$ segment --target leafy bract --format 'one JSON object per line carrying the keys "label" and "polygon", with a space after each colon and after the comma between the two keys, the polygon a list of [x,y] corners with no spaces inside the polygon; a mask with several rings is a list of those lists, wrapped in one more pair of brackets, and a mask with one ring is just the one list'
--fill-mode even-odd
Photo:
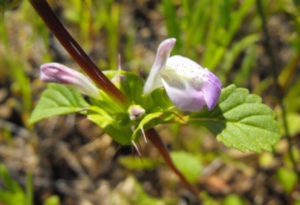
{"label": "leafy bract", "polygon": [[121,70],[115,71],[110,70],[104,72],[105,76],[109,78],[114,84],[117,87],[126,95],[130,102],[137,104],[141,104],[141,97],[143,89],[143,83],[140,77],[130,72],[122,71]]}
{"label": "leafy bract", "polygon": [[139,123],[136,127],[132,135],[132,139],[136,140],[135,139],[140,135],[141,135],[141,130],[148,130],[148,129],[153,127],[156,125],[163,123],[173,122],[186,123],[186,118],[178,115],[174,112],[169,111],[161,112],[155,112],[147,114]]}
{"label": "leafy bract", "polygon": [[140,105],[149,112],[163,111],[173,105],[172,102],[171,102],[163,89],[157,89],[154,91],[149,95],[144,95],[143,92],[143,83],[140,77],[132,73],[124,71],[105,71],[104,73],[127,97],[131,103],[132,104],[136,104]]}
{"label": "leafy bract", "polygon": [[81,94],[70,87],[64,85],[56,84],[49,84],[48,88],[44,91],[38,103],[32,113],[29,122],[34,123],[45,118],[53,116],[77,112],[81,111],[89,106],[87,103],[81,95]]}
{"label": "leafy bract", "polygon": [[96,106],[91,106],[89,109],[88,119],[89,119],[93,122],[99,126],[116,141],[121,144],[123,145],[127,145],[131,144],[131,135],[132,133],[130,124],[128,122],[129,120],[127,115],[123,113],[119,113],[111,114],[107,113],[107,111]]}
{"label": "leafy bract", "polygon": [[234,85],[230,85],[222,90],[218,105],[210,112],[206,109],[205,109],[198,113],[191,114],[190,118],[190,122],[195,125],[202,125],[209,129],[216,136],[219,141],[223,142],[226,146],[235,148],[241,151],[245,151],[248,150],[256,152],[260,152],[263,150],[271,151],[273,146],[278,142],[280,137],[278,124],[275,120],[273,111],[266,105],[261,103],[261,99],[258,95],[249,94],[248,90],[243,88],[238,88]]}
{"label": "leafy bract", "polygon": [[124,145],[130,145],[132,140],[136,140],[141,134],[142,129],[146,130],[158,124],[171,121],[172,119],[178,120],[175,113],[168,109],[172,104],[163,89],[156,90],[149,95],[143,95],[143,83],[140,77],[132,73],[123,71],[106,71],[104,74],[127,96],[131,104],[139,105],[141,107],[146,110],[144,115],[135,120],[130,120],[127,107],[120,107],[111,99],[102,92],[100,92],[102,99],[94,99],[91,101],[94,106],[90,106],[88,113],[88,118],[99,126],[117,142]]}

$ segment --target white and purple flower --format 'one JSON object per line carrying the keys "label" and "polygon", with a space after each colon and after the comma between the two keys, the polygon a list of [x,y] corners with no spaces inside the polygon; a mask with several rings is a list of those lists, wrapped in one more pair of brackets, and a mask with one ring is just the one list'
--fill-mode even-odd
{"label": "white and purple flower", "polygon": [[76,89],[81,92],[81,93],[89,96],[95,98],[99,98],[100,96],[100,90],[94,85],[90,79],[79,72],[61,64],[57,63],[47,63],[40,66],[40,79],[45,82],[51,82],[63,84],[68,85]]}
{"label": "white and purple flower", "polygon": [[[172,102],[180,109],[186,111],[200,111],[205,105],[211,111],[217,104],[221,91],[222,86],[220,80],[211,72],[207,68],[203,68],[195,62],[185,57],[178,55],[169,57],[177,39],[174,38],[170,38],[163,41],[158,47],[156,57],[148,78],[144,87],[144,93],[149,94],[154,90],[161,87],[164,87]],[[99,98],[100,94],[100,90],[94,85],[90,79],[77,71],[58,63],[46,63],[41,66],[40,77],[43,82],[52,82],[64,84],[71,86],[83,93],[94,98]]]}
{"label": "white and purple flower", "polygon": [[170,57],[170,53],[175,45],[176,39],[174,38],[170,38],[163,41],[158,47],[156,57],[148,78],[144,87],[144,93],[149,94],[157,88],[164,87],[172,102],[180,109],[186,111],[200,111],[205,105],[211,111],[217,104],[221,91],[222,86],[220,81],[217,76],[216,76],[206,68],[202,68],[199,64],[183,56],[177,55]]}

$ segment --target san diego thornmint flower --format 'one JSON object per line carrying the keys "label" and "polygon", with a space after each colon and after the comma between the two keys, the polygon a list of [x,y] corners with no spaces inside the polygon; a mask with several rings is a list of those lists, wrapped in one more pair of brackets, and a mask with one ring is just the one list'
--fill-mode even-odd
{"label": "san diego thornmint flower", "polygon": [[90,79],[79,72],[61,64],[57,63],[47,63],[40,66],[40,79],[45,82],[51,82],[69,85],[84,94],[94,98],[98,98],[100,95],[99,89],[94,85]]}
{"label": "san diego thornmint flower", "polygon": [[144,93],[149,94],[157,88],[164,87],[167,94],[176,107],[185,111],[200,111],[205,105],[211,111],[217,104],[221,91],[222,86],[220,81],[217,76],[216,76],[206,68],[202,68],[199,64],[183,56],[177,55],[170,57],[170,53],[175,45],[176,39],[174,38],[170,38],[163,41],[158,47],[155,60],[147,80],[144,87]]}

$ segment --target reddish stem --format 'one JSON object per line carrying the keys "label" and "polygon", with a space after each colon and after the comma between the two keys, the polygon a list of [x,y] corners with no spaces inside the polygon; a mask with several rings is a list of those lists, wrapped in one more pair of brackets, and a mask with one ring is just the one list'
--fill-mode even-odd
{"label": "reddish stem", "polygon": [[155,129],[152,128],[146,131],[146,136],[154,145],[159,151],[167,164],[171,168],[184,184],[190,192],[194,194],[196,198],[199,198],[199,192],[196,187],[189,183],[183,175],[176,167],[173,162],[169,154],[169,152],[168,150],[161,139],[159,135]]}
{"label": "reddish stem", "polygon": [[111,82],[102,72],[89,57],[83,50],[81,47],[73,38],[53,12],[51,8],[45,0],[30,0],[30,2],[34,8],[38,13],[48,27],[60,42],[63,46],[84,71],[104,92],[118,100],[122,103],[126,104],[128,101],[125,95],[111,83]]}
{"label": "reddish stem", "polygon": [[[125,104],[129,101],[124,94],[111,83],[111,82],[102,72],[88,56],[83,50],[77,42],[76,42],[53,12],[51,8],[45,0],[29,0],[34,8],[38,13],[48,27],[60,42],[63,46],[86,73],[96,84],[108,94]],[[168,165],[177,175],[188,189],[199,199],[199,191],[188,182],[181,172],[177,169],[172,160],[167,149],[163,143],[160,137],[156,131],[152,128],[146,132],[146,136],[154,145],[157,148]]]}

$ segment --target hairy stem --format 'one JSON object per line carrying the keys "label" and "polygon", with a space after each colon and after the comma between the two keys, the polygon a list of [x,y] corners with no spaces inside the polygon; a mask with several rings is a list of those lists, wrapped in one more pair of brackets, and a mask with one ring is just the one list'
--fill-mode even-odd
{"label": "hairy stem", "polygon": [[199,192],[196,187],[195,187],[188,182],[181,172],[177,169],[172,160],[169,154],[169,152],[165,145],[164,144],[156,130],[152,128],[146,131],[146,136],[154,145],[159,151],[165,161],[168,165],[175,173],[180,179],[184,184],[189,191],[194,194],[196,198],[199,198]]}
{"label": "hairy stem", "polygon": [[273,79],[276,90],[276,91],[278,102],[282,112],[282,116],[284,128],[284,134],[288,141],[289,149],[288,148],[289,154],[289,156],[292,162],[295,173],[300,177],[300,174],[297,168],[297,164],[294,156],[292,148],[293,148],[291,137],[289,133],[289,132],[286,113],[286,109],[283,102],[284,94],[284,93],[278,82],[278,77],[279,69],[277,59],[273,51],[270,41],[270,37],[269,32],[267,26],[266,20],[263,9],[261,0],[256,0],[257,9],[262,22],[264,41],[267,54],[269,57],[271,64],[270,68],[272,71]]}
{"label": "hairy stem", "polygon": [[109,95],[122,103],[126,104],[128,101],[125,95],[111,83],[111,82],[102,72],[89,57],[75,40],[65,28],[64,26],[56,16],[49,5],[45,0],[29,0],[32,5],[37,12],[51,31],[56,37],[67,51],[84,71],[97,85]]}

